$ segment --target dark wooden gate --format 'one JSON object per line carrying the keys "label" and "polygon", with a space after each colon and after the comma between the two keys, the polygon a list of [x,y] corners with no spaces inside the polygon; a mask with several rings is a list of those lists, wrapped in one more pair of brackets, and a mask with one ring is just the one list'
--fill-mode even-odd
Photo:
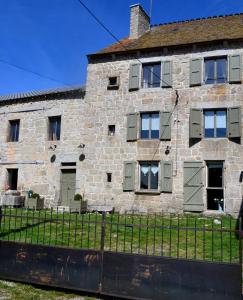
{"label": "dark wooden gate", "polygon": [[219,263],[160,257],[89,250],[74,249],[59,247],[44,246],[13,242],[5,241],[0,241],[0,278],[4,279],[55,287],[67,288],[79,291],[85,291],[107,295],[111,295],[131,299],[143,299],[184,300],[196,299],[199,300],[237,300],[241,299],[241,264]]}

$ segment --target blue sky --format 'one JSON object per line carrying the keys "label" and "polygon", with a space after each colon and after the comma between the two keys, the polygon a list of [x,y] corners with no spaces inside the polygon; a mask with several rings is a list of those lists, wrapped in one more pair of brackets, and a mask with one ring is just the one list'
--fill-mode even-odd
{"label": "blue sky", "polygon": [[[0,0],[0,35],[1,39],[0,56],[0,95],[35,90],[40,90],[65,86],[80,85],[85,83],[87,62],[86,54],[93,53],[105,47],[115,41],[99,26],[76,0]],[[153,0],[152,24],[202,17],[243,12],[243,0],[173,0],[167,1]],[[122,0],[82,0],[90,8],[119,39],[127,36],[129,32],[129,6],[138,1]],[[149,12],[150,0],[139,1],[147,11]],[[26,69],[34,73],[22,70]]]}

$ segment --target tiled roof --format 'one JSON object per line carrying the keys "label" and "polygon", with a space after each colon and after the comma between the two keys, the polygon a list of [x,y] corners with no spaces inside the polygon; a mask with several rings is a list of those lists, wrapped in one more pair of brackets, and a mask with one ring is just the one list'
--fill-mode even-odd
{"label": "tiled roof", "polygon": [[91,54],[90,57],[95,56],[102,56],[106,54],[130,51],[136,51],[140,50],[183,45],[209,42],[225,40],[234,40],[243,39],[243,14],[235,14],[233,15],[219,16],[197,19],[183,21],[156,25],[151,27],[150,31],[149,31],[137,39],[132,39],[126,38],[120,41],[120,43],[116,43],[94,54]]}
{"label": "tiled roof", "polygon": [[83,86],[75,86],[73,87],[69,87],[52,89],[39,91],[32,91],[28,92],[20,93],[5,95],[0,96],[0,102],[2,102],[14,100],[29,98],[37,97],[42,96],[58,94],[66,93],[71,92],[79,91],[84,93],[85,91],[85,87]]}

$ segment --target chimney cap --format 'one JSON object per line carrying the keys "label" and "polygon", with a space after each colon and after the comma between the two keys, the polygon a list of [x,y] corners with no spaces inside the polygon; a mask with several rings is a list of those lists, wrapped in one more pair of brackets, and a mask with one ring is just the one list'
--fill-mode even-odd
{"label": "chimney cap", "polygon": [[138,7],[142,10],[140,11],[143,11],[144,14],[148,19],[150,22],[150,17],[149,16],[143,7],[140,3],[135,4],[131,5],[130,4],[130,9],[132,9],[134,7]]}

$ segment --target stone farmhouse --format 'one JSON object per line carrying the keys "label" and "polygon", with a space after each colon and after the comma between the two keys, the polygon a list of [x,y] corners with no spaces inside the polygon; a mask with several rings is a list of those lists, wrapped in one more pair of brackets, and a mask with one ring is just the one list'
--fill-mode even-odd
{"label": "stone farmhouse", "polygon": [[60,206],[75,207],[74,194],[79,193],[88,201],[88,207],[106,206],[113,207],[118,211],[151,212],[193,212],[238,214],[241,206],[243,191],[243,151],[241,142],[243,93],[242,74],[243,34],[243,14],[198,19],[151,26],[149,17],[139,4],[131,6],[130,29],[129,37],[89,56],[86,88],[75,88],[28,94],[0,97],[1,132],[0,137],[0,184],[3,196],[17,190],[25,196],[29,189],[39,193],[45,198],[45,206]]}

